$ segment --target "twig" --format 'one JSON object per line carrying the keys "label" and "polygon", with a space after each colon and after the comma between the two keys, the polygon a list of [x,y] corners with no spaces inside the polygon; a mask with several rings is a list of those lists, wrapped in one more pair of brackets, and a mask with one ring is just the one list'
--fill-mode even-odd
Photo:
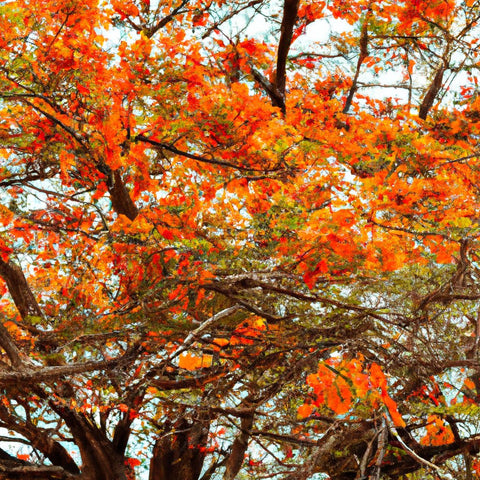
{"label": "twig", "polygon": [[241,307],[238,303],[233,306],[225,309],[212,316],[206,320],[197,328],[189,333],[185,339],[181,348],[180,348],[171,354],[168,359],[169,362],[187,350],[194,342],[196,337],[217,321],[225,317],[238,311]]}
{"label": "twig", "polygon": [[392,420],[390,414],[385,407],[385,418],[387,423],[388,429],[403,448],[407,454],[418,462],[433,469],[439,473],[443,473],[443,469],[440,467],[421,457],[409,447],[406,444],[400,436],[394,425]]}
{"label": "twig", "polygon": [[373,475],[371,476],[371,480],[380,480],[381,468],[386,449],[387,431],[386,419],[384,417],[382,420],[382,428],[378,440],[378,457],[375,464],[374,471]]}

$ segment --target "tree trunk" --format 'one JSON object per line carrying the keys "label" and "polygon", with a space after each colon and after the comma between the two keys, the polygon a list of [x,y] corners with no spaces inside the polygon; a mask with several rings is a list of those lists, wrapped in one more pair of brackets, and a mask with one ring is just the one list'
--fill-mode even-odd
{"label": "tree trunk", "polygon": [[224,476],[224,480],[234,480],[241,468],[245,457],[245,452],[247,451],[248,443],[250,436],[250,431],[253,425],[254,419],[254,410],[251,414],[241,419],[241,431],[234,441],[232,447],[230,455],[226,464],[226,470]]}
{"label": "tree trunk", "polygon": [[172,425],[168,425],[161,436],[157,440],[154,447],[152,459],[150,465],[150,471],[149,480],[198,480],[202,469],[205,456],[205,450],[208,438],[209,424],[209,420],[193,422],[182,417]]}
{"label": "tree trunk", "polygon": [[116,451],[112,443],[97,426],[93,424],[80,413],[61,405],[50,402],[51,407],[61,416],[70,430],[75,441],[79,449],[83,464],[81,480],[129,480],[129,470],[126,464],[124,455]]}

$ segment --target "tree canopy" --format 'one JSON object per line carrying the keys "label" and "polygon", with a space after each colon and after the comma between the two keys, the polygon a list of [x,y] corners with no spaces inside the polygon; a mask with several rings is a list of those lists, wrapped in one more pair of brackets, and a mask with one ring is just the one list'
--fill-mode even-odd
{"label": "tree canopy", "polygon": [[168,0],[5,0],[0,7],[0,479],[137,480],[480,479],[480,127],[479,68],[480,2],[476,0]]}

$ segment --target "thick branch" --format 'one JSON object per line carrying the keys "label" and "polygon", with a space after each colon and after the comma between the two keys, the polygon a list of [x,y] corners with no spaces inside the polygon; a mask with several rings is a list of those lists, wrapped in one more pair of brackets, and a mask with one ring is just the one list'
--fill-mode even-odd
{"label": "thick branch", "polygon": [[[98,170],[107,175],[108,179],[107,184],[111,198],[113,209],[119,214],[123,214],[133,221],[138,214],[138,210],[131,198],[120,174],[119,170],[112,172],[109,167],[99,163],[97,166]],[[51,114],[27,100],[23,99],[23,101],[48,119],[53,123],[61,128],[66,132],[88,151],[91,151],[85,140],[80,133]],[[102,165],[104,168],[102,171]]]}
{"label": "thick branch", "polygon": [[6,283],[10,294],[21,316],[24,321],[29,316],[43,317],[43,314],[30,288],[20,267],[10,261],[6,262],[0,258],[0,275]]}
{"label": "thick branch", "polygon": [[95,361],[69,365],[64,365],[35,369],[31,368],[17,371],[0,372],[0,385],[3,386],[23,384],[27,383],[32,384],[52,380],[57,380],[66,375],[71,375],[113,368],[123,361],[123,357],[112,360],[95,362]]}
{"label": "thick branch", "polygon": [[106,183],[109,191],[114,211],[118,214],[123,214],[132,221],[138,216],[138,210],[131,198],[127,188],[122,178],[119,170],[115,170],[112,174],[111,181]]}
{"label": "thick branch", "polygon": [[209,415],[201,412],[197,421],[190,421],[185,418],[180,418],[173,424],[167,422],[163,433],[157,440],[153,449],[152,460],[151,458],[149,480],[198,480],[202,469],[205,457],[205,447],[207,443],[210,423]]}
{"label": "thick branch", "polygon": [[80,451],[83,463],[82,472],[82,477],[86,480],[94,480],[98,479],[107,480],[127,480],[126,470],[123,455],[118,455],[109,439],[105,436],[99,428],[81,414],[55,402],[51,401],[50,405],[61,418],[63,419],[70,430]]}
{"label": "thick branch", "polygon": [[429,111],[432,107],[435,100],[442,86],[443,77],[446,67],[444,63],[442,63],[441,67],[437,70],[433,80],[427,91],[419,108],[419,118],[425,120],[427,116]]}
{"label": "thick branch", "polygon": [[259,72],[252,67],[251,72],[254,78],[259,84],[270,98],[272,105],[279,108],[284,112],[286,108],[285,103],[284,95],[279,92],[275,85],[271,83]]}
{"label": "thick branch", "polygon": [[281,27],[281,32],[277,54],[277,61],[274,87],[285,100],[286,76],[286,64],[289,50],[291,45],[293,34],[293,29],[296,22],[299,5],[299,0],[285,0],[284,2],[283,15]]}
{"label": "thick branch", "polygon": [[241,421],[240,432],[235,439],[232,445],[231,451],[228,459],[226,465],[225,473],[223,479],[226,480],[234,480],[241,468],[244,461],[245,455],[247,449],[250,436],[250,431],[253,425],[254,419],[254,411],[253,409],[249,415],[242,418]]}
{"label": "thick branch", "polygon": [[21,353],[17,347],[13,339],[8,331],[2,323],[0,323],[0,345],[6,353],[9,358],[12,365],[17,368],[21,368],[23,366],[23,362],[21,357]]}
{"label": "thick branch", "polygon": [[20,434],[28,440],[32,446],[46,456],[50,460],[52,464],[62,468],[67,472],[74,474],[80,473],[78,467],[66,449],[58,442],[53,439],[48,429],[42,429],[30,422],[20,423],[17,417],[14,416],[5,406],[0,405],[0,418],[8,428]]}
{"label": "thick branch", "polygon": [[34,465],[14,466],[5,465],[0,461],[0,480],[12,480],[16,479],[23,480],[27,479],[32,480],[68,480],[78,478],[74,475],[70,474],[63,470],[63,468],[55,466]]}

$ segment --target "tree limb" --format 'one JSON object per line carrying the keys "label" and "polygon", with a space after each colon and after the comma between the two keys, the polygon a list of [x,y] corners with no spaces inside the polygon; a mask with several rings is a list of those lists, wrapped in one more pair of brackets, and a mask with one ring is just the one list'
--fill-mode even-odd
{"label": "tree limb", "polygon": [[[281,33],[277,53],[277,60],[274,85],[275,89],[279,94],[285,103],[286,75],[286,64],[289,50],[291,45],[293,34],[293,29],[296,22],[299,5],[299,0],[284,0],[283,15],[281,26]],[[282,109],[285,114],[285,104]]]}

